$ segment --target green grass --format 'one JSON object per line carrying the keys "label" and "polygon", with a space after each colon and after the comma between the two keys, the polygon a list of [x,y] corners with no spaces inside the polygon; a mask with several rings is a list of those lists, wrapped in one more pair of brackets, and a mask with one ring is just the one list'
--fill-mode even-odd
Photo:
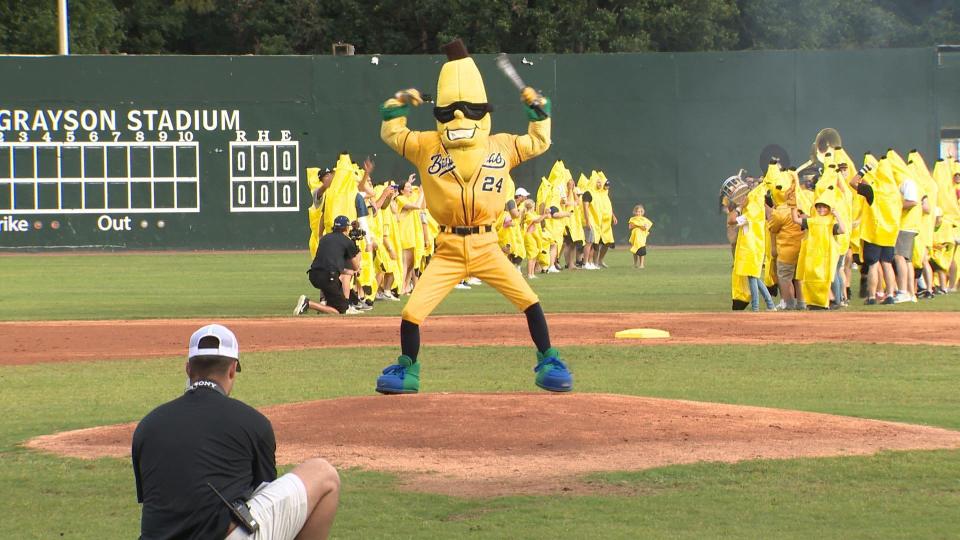
{"label": "green grass", "polygon": [[[245,253],[78,254],[13,255],[0,257],[0,320],[127,319],[145,318],[289,316],[298,295],[313,292],[304,272],[309,264],[303,253],[249,252]],[[730,256],[727,248],[650,249],[646,270],[633,270],[631,256],[623,247],[609,253],[608,260],[611,267],[602,271],[576,271],[542,276],[532,283],[547,312],[710,311],[724,311],[730,309]],[[453,291],[434,313],[439,314],[510,313],[515,309],[491,287],[481,286],[469,291]],[[960,310],[960,298],[950,296],[922,302],[875,309],[918,310]],[[380,302],[372,315],[399,315],[403,303]],[[856,300],[852,309],[865,309]]]}
{"label": "green grass", "polygon": [[[860,538],[948,538],[960,527],[960,451],[882,453],[876,456],[674,466],[639,472],[593,475],[591,481],[612,486],[608,495],[466,499],[399,491],[391,475],[354,470],[342,471],[344,490],[334,536],[340,538],[639,538],[643,537]],[[960,368],[949,348],[917,346],[816,345],[804,346],[742,346],[572,347],[563,349],[577,375],[578,391],[620,393],[788,408],[918,423],[960,429],[960,397],[955,390]],[[128,460],[79,461],[38,454],[17,446],[26,438],[55,431],[137,420],[154,406],[179,394],[183,385],[181,357],[159,359],[0,367],[0,400],[6,412],[0,418],[0,485],[5,486],[5,526],[19,538],[135,538],[139,517]],[[336,349],[247,354],[235,396],[255,406],[350,395],[371,395],[374,376],[396,351],[384,348],[360,355],[355,351]],[[532,387],[532,353],[526,348],[468,348],[426,347],[423,352],[424,391],[529,391]]]}

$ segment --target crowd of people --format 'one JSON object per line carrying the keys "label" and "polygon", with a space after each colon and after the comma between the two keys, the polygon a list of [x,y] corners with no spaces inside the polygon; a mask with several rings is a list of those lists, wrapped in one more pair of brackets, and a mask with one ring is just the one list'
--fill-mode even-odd
{"label": "crowd of people", "polygon": [[[307,170],[307,182],[313,199],[308,211],[311,234],[309,244],[313,261],[309,272],[310,281],[321,293],[313,299],[303,294],[297,301],[294,312],[301,315],[311,310],[323,313],[353,314],[372,309],[376,301],[399,301],[401,296],[411,294],[433,253],[440,226],[426,207],[423,192],[414,173],[402,181],[375,182],[372,175],[376,165],[368,158],[361,165],[355,164],[347,153],[341,153],[334,168],[311,168]],[[598,270],[607,267],[605,256],[614,246],[613,226],[618,223],[610,198],[610,182],[601,170],[579,175],[577,181],[562,161],[556,161],[547,177],[542,178],[535,196],[523,187],[501,186],[505,193],[505,205],[494,225],[500,248],[518,270],[529,279],[537,279],[539,275],[579,269]],[[644,268],[647,238],[654,224],[645,216],[644,206],[636,205],[629,223],[631,248],[636,268]],[[455,286],[462,290],[482,283],[473,276]]]}
{"label": "crowd of people", "polygon": [[[931,172],[918,150],[910,150],[905,160],[893,148],[878,157],[868,151],[859,170],[842,147],[832,147],[822,155],[822,167],[797,169],[782,167],[777,159],[772,159],[761,179],[730,177],[720,203],[726,211],[728,231],[734,254],[732,281],[733,308],[759,311],[761,300],[769,311],[801,309],[817,310],[836,309],[849,305],[853,270],[859,270],[859,295],[867,305],[915,302],[955,291],[957,284],[957,246],[960,241],[960,165],[953,157],[936,161]],[[781,302],[775,305],[773,296],[780,294]]]}

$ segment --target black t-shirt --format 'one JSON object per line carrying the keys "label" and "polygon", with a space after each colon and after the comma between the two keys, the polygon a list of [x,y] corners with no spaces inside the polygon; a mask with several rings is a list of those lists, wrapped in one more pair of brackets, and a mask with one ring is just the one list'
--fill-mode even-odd
{"label": "black t-shirt", "polygon": [[138,424],[133,437],[132,456],[138,502],[142,502],[141,539],[191,539],[224,538],[231,519],[229,511],[207,484],[212,484],[229,501],[248,497],[263,482],[276,480],[275,454],[276,444],[273,429],[268,419],[250,406],[222,394],[217,389],[201,386],[155,409]]}
{"label": "black t-shirt", "polygon": [[592,202],[593,200],[592,194],[588,191],[583,193],[582,197],[582,201],[588,203]]}
{"label": "black t-shirt", "polygon": [[341,232],[331,232],[324,236],[320,239],[315,257],[309,269],[330,272],[342,272],[347,262],[359,253],[359,249],[354,241]]}

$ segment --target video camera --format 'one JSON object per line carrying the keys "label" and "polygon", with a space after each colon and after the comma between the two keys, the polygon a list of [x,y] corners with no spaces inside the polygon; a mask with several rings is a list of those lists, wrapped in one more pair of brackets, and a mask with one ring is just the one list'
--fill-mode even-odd
{"label": "video camera", "polygon": [[358,221],[353,221],[351,224],[351,228],[348,234],[350,239],[356,242],[362,239],[366,236],[366,231],[361,228]]}

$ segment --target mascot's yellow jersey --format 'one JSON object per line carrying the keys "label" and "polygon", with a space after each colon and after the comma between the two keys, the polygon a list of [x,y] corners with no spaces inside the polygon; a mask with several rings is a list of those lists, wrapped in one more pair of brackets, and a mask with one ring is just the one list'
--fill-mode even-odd
{"label": "mascot's yellow jersey", "polygon": [[629,219],[629,224],[635,226],[631,230],[630,243],[631,241],[631,251],[635,251],[647,245],[647,239],[653,226],[653,222],[644,216],[634,216]]}
{"label": "mascot's yellow jersey", "polygon": [[747,196],[747,201],[742,214],[747,220],[747,225],[739,228],[735,252],[733,273],[740,276],[761,277],[761,269],[767,247],[764,202],[766,187],[761,183],[752,189]]}
{"label": "mascot's yellow jersey", "polygon": [[454,163],[453,157],[441,142],[441,134],[435,131],[417,132],[408,129],[406,116],[382,122],[381,138],[392,148],[416,166],[422,180],[427,205],[438,224],[450,226],[492,225],[505,205],[507,194],[512,192],[513,182],[509,171],[523,162],[545,152],[550,147],[550,119],[529,123],[528,135],[498,134],[490,135],[483,153],[483,159],[475,169]]}

